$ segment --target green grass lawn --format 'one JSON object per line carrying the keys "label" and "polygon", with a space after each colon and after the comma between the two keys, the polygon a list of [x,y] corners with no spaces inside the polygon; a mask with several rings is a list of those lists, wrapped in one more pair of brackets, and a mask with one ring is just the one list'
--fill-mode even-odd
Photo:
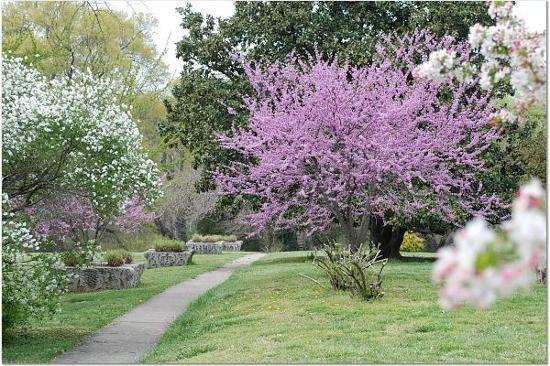
{"label": "green grass lawn", "polygon": [[430,258],[409,258],[387,264],[384,286],[385,297],[367,304],[342,293],[323,288],[298,275],[302,273],[325,282],[323,275],[306,260],[306,253],[273,253],[234,274],[228,281],[206,293],[190,306],[187,312],[175,321],[156,346],[142,361],[152,363],[323,363],[331,362],[398,363],[546,363],[546,286],[538,285],[531,291],[520,293],[509,299],[501,300],[493,309],[482,311],[467,307],[455,312],[444,311],[437,303],[437,288],[430,280],[432,262]]}
{"label": "green grass lawn", "polygon": [[[124,290],[111,290],[88,293],[72,293],[63,295],[61,300],[62,312],[51,319],[34,323],[23,329],[18,329],[8,334],[3,334],[2,359],[3,363],[43,363],[49,361],[66,350],[71,348],[83,337],[92,333],[151,297],[176,284],[205,272],[218,268],[227,262],[245,254],[245,251],[236,253],[225,253],[221,255],[194,255],[193,260],[193,265],[178,267],[170,267],[147,269],[142,276],[140,285],[136,288]],[[144,260],[142,253],[134,253],[136,263]]]}

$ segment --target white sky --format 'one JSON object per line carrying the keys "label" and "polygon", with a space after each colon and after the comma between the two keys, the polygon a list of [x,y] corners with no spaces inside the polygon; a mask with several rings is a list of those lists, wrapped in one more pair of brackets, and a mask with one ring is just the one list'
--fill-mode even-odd
{"label": "white sky", "polygon": [[[203,14],[210,14],[214,16],[227,17],[231,16],[234,12],[234,6],[232,1],[228,0],[177,1],[171,0],[137,0],[123,1],[110,0],[106,2],[113,9],[126,11],[130,13],[134,11],[138,12],[151,13],[159,22],[154,40],[159,51],[162,51],[167,44],[167,54],[164,57],[165,62],[169,65],[171,73],[176,77],[181,69],[181,62],[175,57],[175,43],[181,39],[183,35],[183,31],[180,26],[181,16],[174,10],[178,7],[183,7],[188,3],[192,4],[193,9],[200,11]],[[546,28],[546,18],[547,10],[545,1],[535,0],[523,0],[517,2],[514,11],[517,16],[524,19],[529,30],[536,31],[544,31]]]}
{"label": "white sky", "polygon": [[125,11],[129,13],[136,12],[151,13],[158,20],[158,24],[154,40],[159,52],[163,50],[167,45],[167,52],[164,57],[164,61],[169,65],[170,71],[174,77],[178,75],[181,70],[181,62],[175,57],[176,49],[175,43],[179,41],[183,37],[184,33],[180,25],[181,17],[175,10],[179,7],[185,7],[187,3],[191,3],[194,10],[199,10],[203,15],[210,14],[217,17],[230,17],[234,12],[234,6],[232,1],[228,0],[177,1],[171,0],[132,0],[128,1],[120,0],[107,0],[108,6],[112,9]]}

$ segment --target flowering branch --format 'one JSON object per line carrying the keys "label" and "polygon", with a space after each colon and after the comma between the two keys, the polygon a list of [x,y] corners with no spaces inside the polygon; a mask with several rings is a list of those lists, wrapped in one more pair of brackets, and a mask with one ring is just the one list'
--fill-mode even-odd
{"label": "flowering branch", "polygon": [[[479,307],[487,307],[493,304],[497,298],[511,295],[516,289],[528,287],[537,279],[546,281],[546,194],[539,180],[534,179],[529,184],[522,187],[513,205],[512,218],[495,231],[480,219],[475,219],[455,235],[455,247],[441,249],[438,253],[438,259],[434,267],[433,281],[444,284],[440,297],[442,305],[453,310],[466,302]],[[513,3],[500,1],[488,2],[490,16],[497,21],[495,26],[487,27],[476,24],[470,28],[469,43],[484,58],[479,75],[479,85],[486,90],[490,90],[503,80],[509,80],[516,93],[516,112],[521,113],[532,103],[546,103],[546,54],[545,33],[528,33],[522,21],[512,15]],[[439,80],[446,77],[466,76],[472,78],[477,70],[469,63],[457,63],[453,53],[446,50],[440,50],[431,54],[429,60],[414,69],[416,78]],[[516,117],[505,109],[489,116],[487,122],[492,126],[514,121]]]}

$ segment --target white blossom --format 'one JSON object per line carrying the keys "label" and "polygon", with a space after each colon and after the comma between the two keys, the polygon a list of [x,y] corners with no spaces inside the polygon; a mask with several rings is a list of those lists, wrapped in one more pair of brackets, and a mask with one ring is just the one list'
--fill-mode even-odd
{"label": "white blossom", "polygon": [[2,194],[2,203],[2,304],[7,315],[3,322],[14,321],[19,314],[25,319],[37,318],[47,313],[59,311],[58,295],[66,291],[66,287],[69,279],[64,269],[64,265],[56,253],[40,254],[42,242],[35,238],[25,224],[14,220],[7,195]]}
{"label": "white blossom", "polygon": [[[477,50],[484,59],[479,75],[481,87],[486,90],[491,90],[509,75],[518,100],[517,107],[519,112],[532,103],[546,103],[546,40],[545,33],[529,33],[526,29],[523,21],[513,16],[511,12],[514,3],[510,2],[491,1],[489,5],[489,13],[496,21],[495,25],[487,27],[477,24],[471,27],[469,32],[468,41],[473,50]],[[456,71],[466,67],[472,67],[468,64],[464,65],[453,64],[452,68],[447,67],[451,62],[442,63],[441,58],[446,50],[439,50],[431,53],[427,61],[416,67],[415,76],[439,80],[447,76],[462,77],[472,73]]]}
{"label": "white blossom", "polygon": [[148,204],[160,194],[159,173],[153,161],[148,158],[142,148],[142,137],[136,125],[125,111],[116,102],[125,88],[116,76],[96,80],[91,74],[74,71],[72,79],[61,78],[48,81],[37,71],[24,65],[21,59],[4,56],[2,72],[3,80],[2,107],[3,131],[3,168],[6,173],[20,170],[20,164],[31,164],[36,158],[63,156],[63,151],[69,151],[61,174],[65,187],[86,192],[97,198],[95,202],[97,211],[108,216],[116,216],[123,203],[134,195],[144,196]]}
{"label": "white blossom", "polygon": [[546,271],[546,218],[545,211],[546,197],[540,181],[534,180],[527,185],[522,187],[517,198],[514,202],[511,219],[503,223],[501,231],[495,232],[484,220],[477,218],[473,220],[455,234],[454,246],[440,249],[433,271],[433,281],[445,284],[440,293],[440,302],[445,308],[454,309],[464,304],[471,304],[477,307],[484,308],[491,306],[499,298],[509,296],[519,289],[531,286],[540,274]]}

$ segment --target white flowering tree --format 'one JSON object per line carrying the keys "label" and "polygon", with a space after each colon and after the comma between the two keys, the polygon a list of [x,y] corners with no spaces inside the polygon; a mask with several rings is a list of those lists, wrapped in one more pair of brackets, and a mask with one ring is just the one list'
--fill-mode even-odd
{"label": "white flowering tree", "polygon": [[[127,107],[118,102],[122,94],[123,87],[116,77],[97,80],[89,73],[74,72],[72,79],[64,78],[48,80],[21,59],[5,55],[3,59],[2,76],[3,82],[2,107],[3,132],[2,141],[3,191],[10,197],[3,202],[3,210],[13,212],[8,222],[3,225],[4,242],[3,247],[3,305],[10,303],[4,309],[17,308],[30,317],[52,308],[51,306],[34,306],[26,308],[29,303],[49,303],[54,293],[62,289],[62,283],[52,275],[56,256],[50,256],[51,265],[33,266],[25,264],[22,258],[40,258],[26,255],[26,252],[40,250],[40,244],[30,234],[23,222],[25,210],[60,193],[83,196],[90,202],[95,213],[106,223],[123,213],[125,205],[131,198],[137,197],[150,204],[160,193],[158,171],[153,162],[147,158],[141,146],[142,139]],[[45,287],[36,283],[38,278],[51,282]],[[45,289],[35,293],[32,288]]]}
{"label": "white flowering tree", "polygon": [[61,189],[88,195],[98,213],[106,217],[114,216],[120,213],[126,200],[134,196],[142,196],[148,203],[158,195],[158,172],[154,163],[142,152],[142,138],[126,106],[117,103],[124,87],[113,78],[96,79],[88,73],[77,73],[71,80],[64,78],[47,80],[35,70],[25,65],[21,59],[4,56],[2,73],[3,81],[2,108],[3,128],[3,190],[24,207],[29,206],[46,195]]}
{"label": "white flowering tree", "polygon": [[[440,301],[445,308],[453,309],[468,303],[481,308],[490,307],[498,298],[512,295],[517,289],[530,287],[536,280],[545,281],[547,268],[546,247],[546,192],[539,180],[535,179],[521,188],[513,204],[511,219],[494,229],[478,217],[455,234],[454,246],[441,249],[434,267],[433,280],[444,285],[440,293]],[[513,3],[501,1],[488,2],[489,14],[496,22],[495,26],[485,27],[477,24],[470,27],[469,42],[471,47],[479,52],[482,62],[479,71],[471,64],[460,64],[454,53],[448,50],[439,50],[432,53],[427,61],[416,68],[414,77],[438,79],[453,77],[461,79],[466,78],[477,80],[482,89],[491,90],[500,84],[509,82],[515,92],[515,113],[503,109],[490,116],[487,123],[496,127],[505,122],[522,121],[522,113],[532,104],[544,105],[546,101],[546,33],[529,33],[522,21],[512,15]]]}

